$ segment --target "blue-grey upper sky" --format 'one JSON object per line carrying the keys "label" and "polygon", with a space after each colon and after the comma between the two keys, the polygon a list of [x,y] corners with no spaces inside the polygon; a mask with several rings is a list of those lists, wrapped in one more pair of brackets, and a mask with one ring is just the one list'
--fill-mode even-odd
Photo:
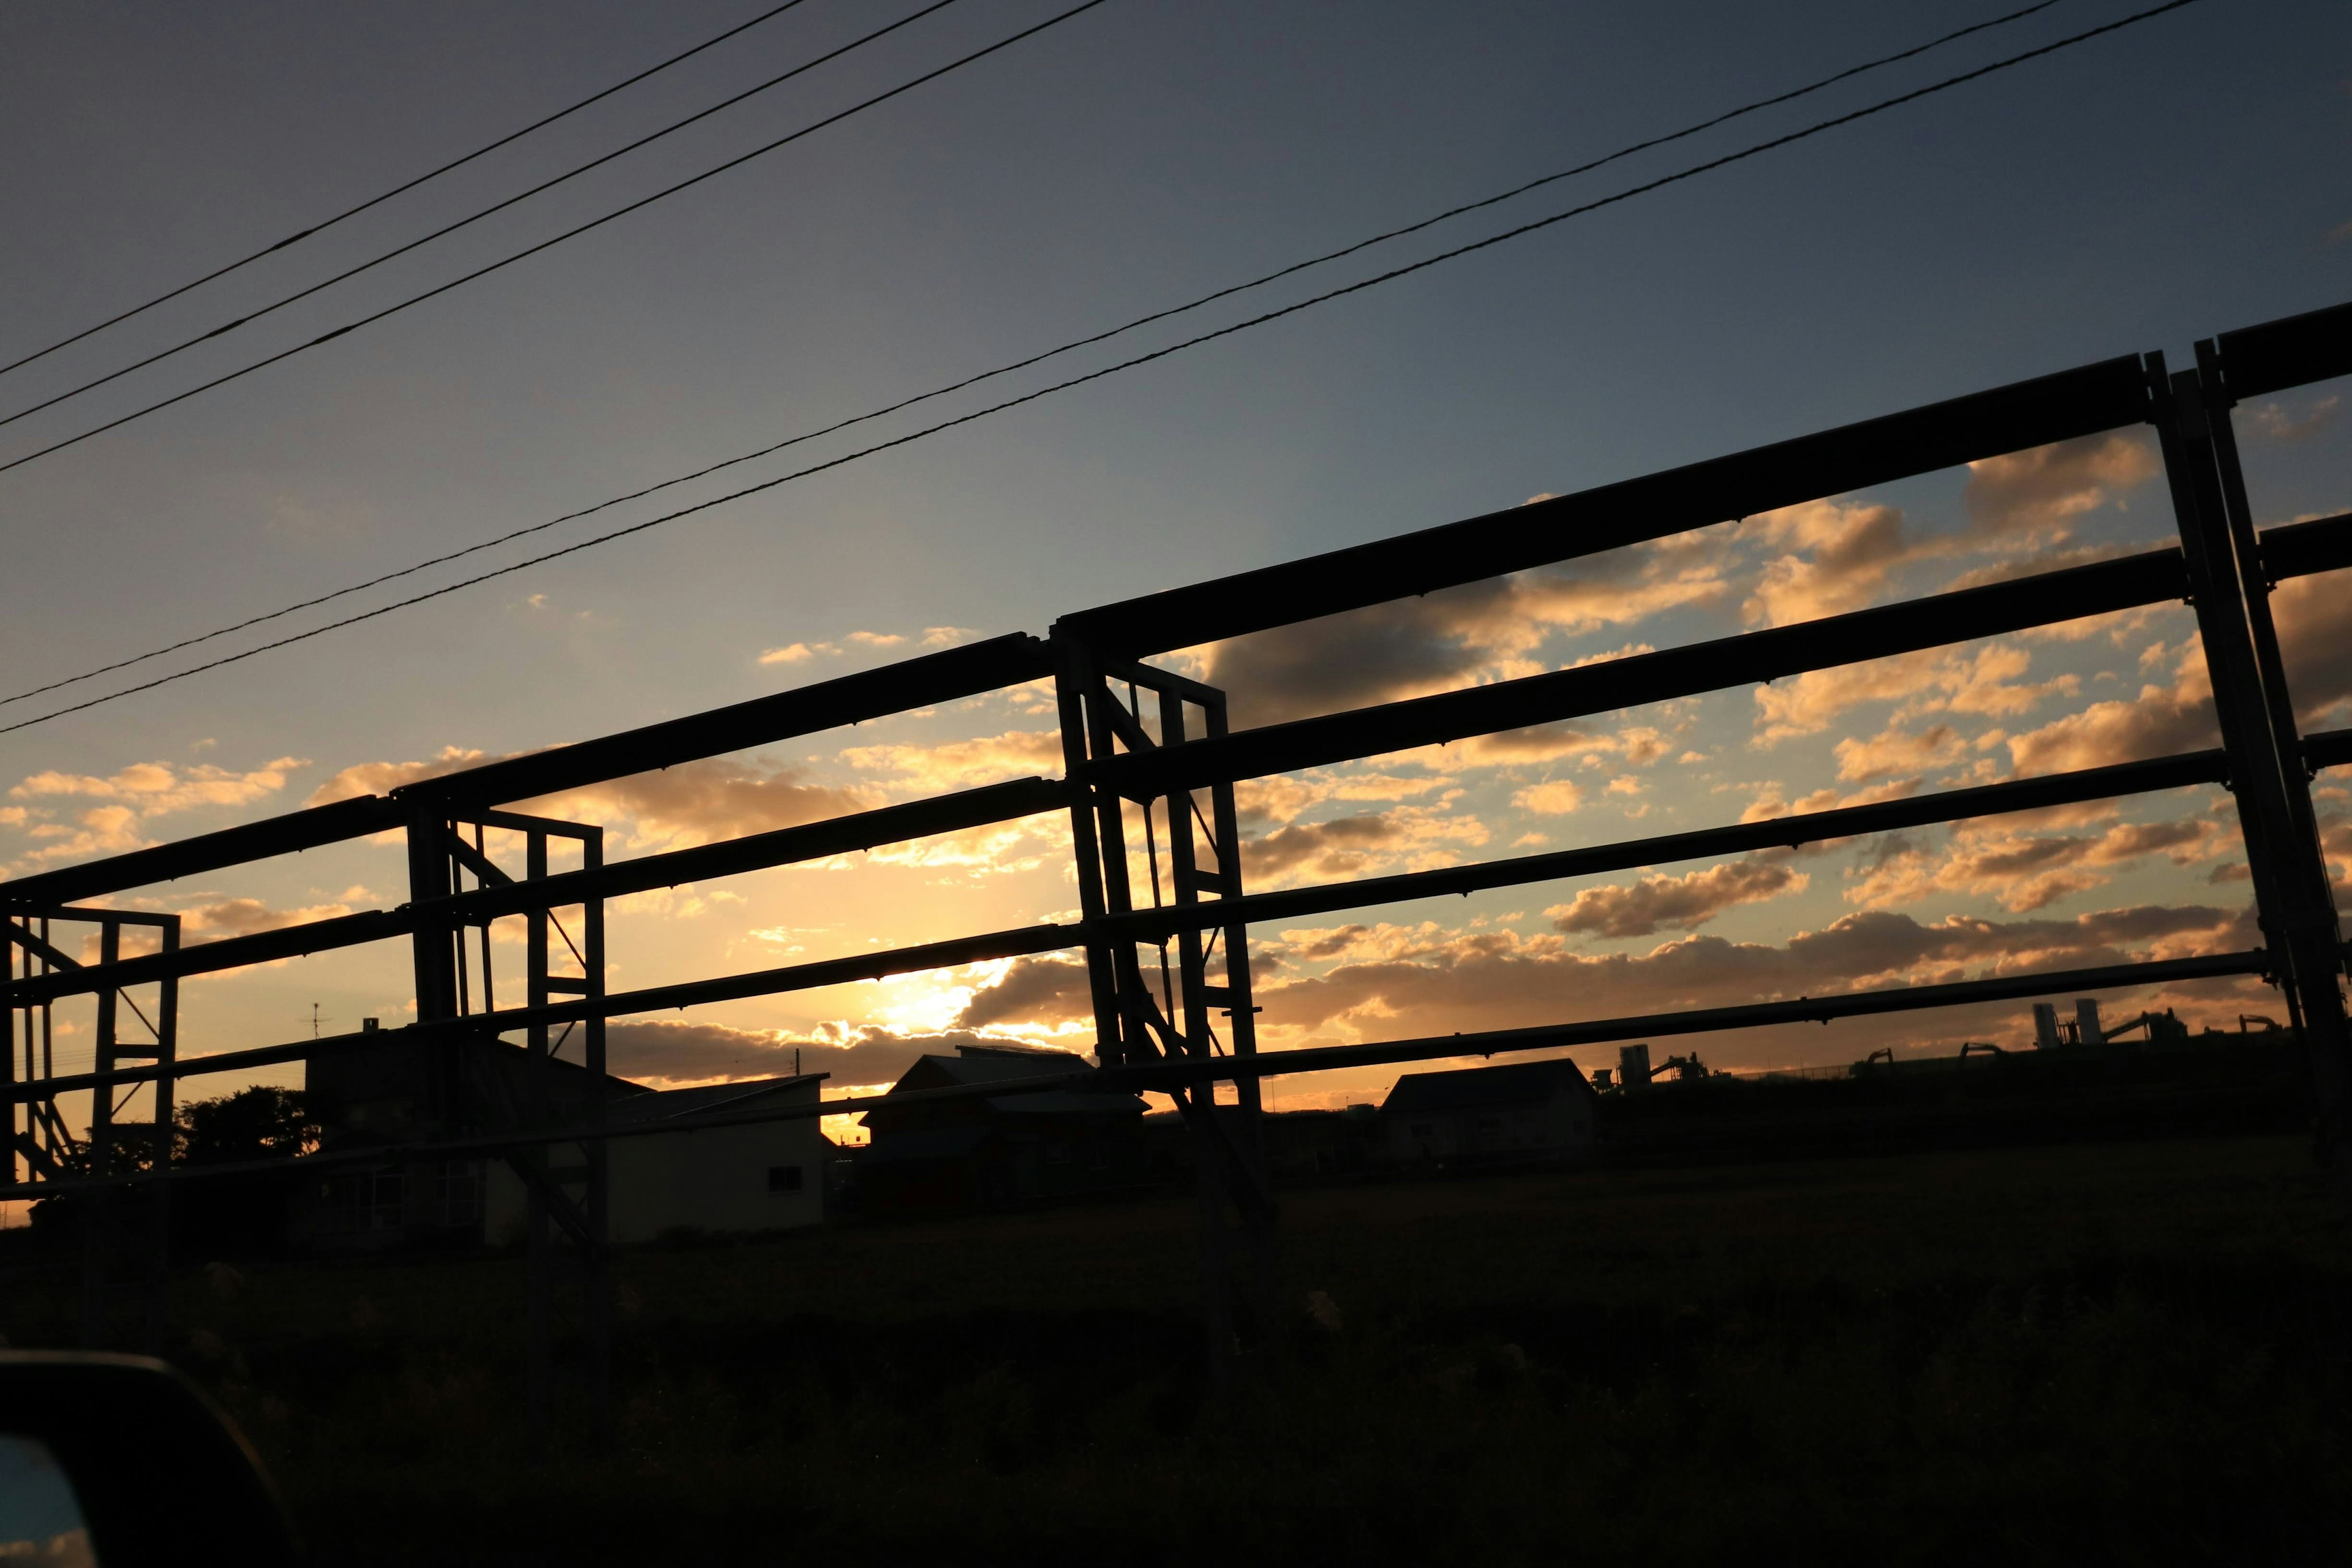
{"label": "blue-grey upper sky", "polygon": [[[1484,511],[2113,354],[2158,348],[2352,297],[2352,10],[2311,0],[2208,0],[2116,36],[1120,376],[416,609],[0,739],[0,774],[110,779],[137,763],[236,780],[135,835],[163,837],[294,805],[341,770],[462,750],[514,752],[747,697],[877,656],[851,634],[919,641],[927,628],[1032,629],[1088,604]],[[0,476],[0,681],[10,692],[625,491],[1160,308],[1996,14],[2000,5],[1108,3],[1035,38],[495,276],[131,426]],[[756,13],[758,2],[308,5],[24,4],[0,11],[1,360],[13,358],[453,156]],[[1049,0],[963,0],[866,50],[279,315],[0,431],[0,461],[343,322],[788,131],[1062,9]],[[0,380],[4,413],[214,325],[915,8],[814,0],[660,78],[225,281]],[[2126,13],[2133,5],[2064,0],[2026,21],[1203,312],[1212,327]],[[1138,335],[1142,349],[1198,331],[1180,321]],[[799,450],[818,459],[864,443],[843,435]]]}

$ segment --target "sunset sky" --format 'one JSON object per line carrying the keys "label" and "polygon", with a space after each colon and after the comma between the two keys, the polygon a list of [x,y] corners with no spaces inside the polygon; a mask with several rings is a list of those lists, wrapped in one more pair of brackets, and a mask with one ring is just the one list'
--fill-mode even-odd
{"label": "sunset sky", "polygon": [[[2116,354],[2157,349],[2352,297],[2352,11],[2285,0],[2210,0],[2116,37],[1106,381],[289,649],[0,737],[0,853],[16,876],[802,684],[1125,596],[1480,513]],[[1034,39],[492,278],[138,423],[0,475],[2,697],[658,481],[1386,229],[1995,14],[2003,6],[1241,4],[1113,0]],[[2098,806],[1388,909],[1254,935],[1268,1048],[1478,1029],[2257,945],[2228,795],[2200,788]],[[0,132],[9,145],[3,363],[499,135],[757,12],[757,4],[274,5],[17,6],[0,17]],[[1570,847],[2214,744],[2192,617],[2176,605],[1243,786],[1254,889]],[[1743,520],[1659,543],[1172,657],[1255,723],[1527,674],[2165,543],[2173,527],[2152,437],[2127,431]],[[1076,916],[1066,823],[1049,818],[617,902],[611,914],[614,989]],[[0,430],[0,462],[349,321],[1055,13],[1033,0],[965,0],[857,55],[289,311]],[[1048,694],[1021,689],[530,805],[604,826],[614,858],[1060,768]],[[913,9],[814,0],[703,58],[239,276],[0,379],[0,416],[212,326]],[[2125,14],[2067,0],[2028,20],[1121,341],[212,646],[217,655],[788,470],[1374,272]],[[669,1084],[789,1071],[793,1047],[838,1087],[887,1082],[924,1044],[983,1035],[1087,1048],[1092,1025],[1074,954],[736,1004],[614,1026],[615,1070]],[[183,1051],[236,1048],[414,1015],[400,943],[188,982]],[[184,913],[193,941],[404,900],[398,845],[359,842],[121,900]],[[2352,416],[2339,383],[2240,411],[2258,522],[2352,509]],[[2030,1037],[2024,1004],[1696,1040],[1715,1067],[1769,1067]],[[2293,581],[2275,600],[2305,725],[2352,724],[2352,595],[2339,574]],[[2280,1009],[2260,985],[2105,997],[2110,1018],[2168,1004],[2207,1021]],[[0,708],[1,724],[194,662],[194,653]],[[1385,1070],[1276,1084],[1285,1107],[1377,1098]],[[2352,876],[2352,795],[2336,773],[2317,781],[2337,877]]]}

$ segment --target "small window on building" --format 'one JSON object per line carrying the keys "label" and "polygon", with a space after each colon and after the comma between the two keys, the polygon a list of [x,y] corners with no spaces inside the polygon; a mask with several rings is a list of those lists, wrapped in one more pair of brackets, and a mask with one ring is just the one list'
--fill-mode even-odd
{"label": "small window on building", "polygon": [[803,1168],[798,1165],[783,1165],[767,1168],[767,1190],[772,1193],[798,1193],[803,1189]]}

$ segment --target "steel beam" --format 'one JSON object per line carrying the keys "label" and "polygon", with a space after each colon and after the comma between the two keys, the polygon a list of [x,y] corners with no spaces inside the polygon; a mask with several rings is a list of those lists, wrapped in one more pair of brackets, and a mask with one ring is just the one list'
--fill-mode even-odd
{"label": "steel beam", "polygon": [[1025,634],[1008,635],[656,724],[445,774],[396,789],[396,797],[434,801],[452,809],[512,803],[891,715],[1046,678],[1052,671],[1045,643]]}
{"label": "steel beam", "polygon": [[2228,399],[2241,400],[2352,374],[2352,302],[2220,334],[2217,341],[2225,380],[2218,391]]}
{"label": "steel beam", "polygon": [[144,849],[0,882],[0,905],[20,909],[70,903],[373,835],[403,826],[403,809],[390,799],[370,795],[266,819]]}
{"label": "steel beam", "polygon": [[1602,712],[2017,631],[2026,627],[2179,598],[2186,591],[2179,550],[2168,548],[2100,563],[1517,679],[1236,732],[1226,737],[1098,760],[1095,764],[1100,782],[1130,799],[1291,771]]}
{"label": "steel beam", "polygon": [[2148,405],[2137,358],[2122,357],[1615,484],[1086,611],[1063,620],[1104,657],[1137,658],[1306,620],[1599,552],[1916,474],[2145,421]]}
{"label": "steel beam", "polygon": [[2304,737],[2303,751],[2305,767],[2310,771],[2352,764],[2352,728],[2316,732]]}
{"label": "steel beam", "polygon": [[[1056,781],[1032,778],[546,878],[455,891],[435,890],[394,911],[369,910],[126,960],[103,972],[88,965],[17,984],[21,1003],[242,967],[411,935],[439,947],[457,927],[551,907],[567,907],[638,891],[811,860],[1055,810],[1065,804],[1064,786]],[[428,889],[447,889],[446,866],[424,871]],[[478,856],[471,846],[462,846],[467,865]],[[454,842],[444,825],[444,848]]]}
{"label": "steel beam", "polygon": [[2266,586],[2298,576],[2352,567],[2352,512],[2263,530],[2256,535],[2260,563]]}
{"label": "steel beam", "polygon": [[2216,749],[2168,757],[1637,839],[1459,866],[1251,894],[1212,904],[1141,910],[1103,917],[1095,929],[1109,940],[1151,942],[1184,930],[1286,921],[1419,899],[1445,897],[1705,858],[1776,848],[2225,781],[2227,754]]}
{"label": "steel beam", "polygon": [[[1069,949],[1081,943],[1081,932],[1074,926],[1043,924],[830,960],[652,987],[595,998],[556,999],[544,1005],[423,1020],[402,1030],[355,1033],[180,1059],[176,1073],[182,1077],[279,1065],[345,1049],[383,1046],[394,1039],[488,1034],[689,1007]],[[132,1068],[109,1073],[63,1076],[45,1079],[35,1093],[21,1084],[7,1089],[9,1098],[19,1101],[95,1086],[150,1081],[153,1069]]]}

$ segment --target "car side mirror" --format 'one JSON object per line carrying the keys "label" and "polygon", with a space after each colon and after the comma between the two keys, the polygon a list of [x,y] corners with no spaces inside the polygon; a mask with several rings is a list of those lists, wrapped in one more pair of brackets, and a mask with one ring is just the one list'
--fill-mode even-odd
{"label": "car side mirror", "polygon": [[0,1351],[0,1562],[53,1568],[137,1568],[202,1562],[273,1568],[297,1563],[300,1553],[283,1507],[255,1455],[224,1413],[193,1383],[160,1361],[136,1356]]}

